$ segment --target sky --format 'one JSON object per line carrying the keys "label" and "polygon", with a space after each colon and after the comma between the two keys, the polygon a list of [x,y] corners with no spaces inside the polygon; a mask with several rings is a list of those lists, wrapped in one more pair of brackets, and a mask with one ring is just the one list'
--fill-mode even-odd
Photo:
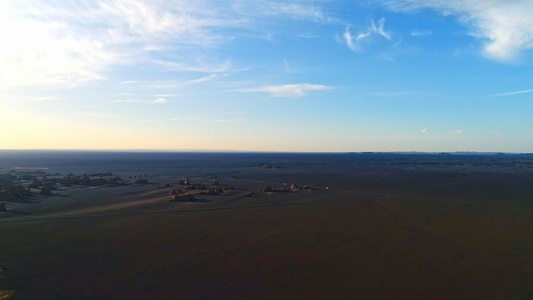
{"label": "sky", "polygon": [[298,0],[292,1],[270,0],[166,0],[44,1],[0,0],[0,149],[171,150],[214,150],[320,152],[405,151],[438,152],[463,151],[533,153],[533,1],[529,0]]}

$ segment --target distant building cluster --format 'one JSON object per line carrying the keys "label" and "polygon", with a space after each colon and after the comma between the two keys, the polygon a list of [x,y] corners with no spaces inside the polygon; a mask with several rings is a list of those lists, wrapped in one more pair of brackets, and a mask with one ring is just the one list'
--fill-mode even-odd
{"label": "distant building cluster", "polygon": [[[53,191],[59,187],[86,186],[115,185],[127,185],[120,177],[116,176],[109,172],[105,173],[89,174],[78,175],[70,174],[62,178],[39,171],[31,171],[25,172],[15,171],[11,171],[7,174],[0,174],[0,200],[12,200],[32,196],[32,189],[36,189],[40,195],[53,195]],[[143,183],[147,183],[147,179],[142,179]]]}

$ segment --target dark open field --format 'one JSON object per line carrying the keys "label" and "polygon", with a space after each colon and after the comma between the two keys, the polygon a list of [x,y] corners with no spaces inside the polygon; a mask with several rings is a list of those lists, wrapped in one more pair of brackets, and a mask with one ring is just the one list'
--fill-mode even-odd
{"label": "dark open field", "polygon": [[[13,167],[26,167],[10,174],[40,177],[46,172],[48,178],[61,178],[69,174],[110,172],[122,178],[123,185],[113,184],[57,186],[52,196],[39,195],[39,189],[31,188],[32,196],[6,200],[8,211],[0,211],[0,279],[0,288],[5,295],[14,293],[13,299],[173,299],[295,299],[533,299],[533,155],[319,154],[207,154],[0,152],[0,173],[7,174]],[[169,201],[170,189],[186,189],[178,181],[188,179],[193,183],[203,183],[210,189],[217,180],[223,186],[236,188],[217,195],[200,195],[198,190],[189,190],[197,199],[191,202]],[[141,173],[148,183],[133,183]],[[263,192],[263,188],[273,185],[277,192]],[[254,191],[256,196],[244,197],[245,193]],[[289,189],[292,183],[299,185],[297,189]],[[22,178],[18,183],[27,184]]]}

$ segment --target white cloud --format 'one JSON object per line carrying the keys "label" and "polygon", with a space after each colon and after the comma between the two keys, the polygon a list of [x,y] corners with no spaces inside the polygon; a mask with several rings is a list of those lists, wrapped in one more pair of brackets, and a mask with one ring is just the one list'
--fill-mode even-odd
{"label": "white cloud", "polygon": [[494,94],[489,97],[496,97],[511,96],[516,95],[529,93],[533,93],[533,89],[529,89],[531,90],[522,90],[510,92]]}
{"label": "white cloud", "polygon": [[312,91],[317,91],[329,89],[329,87],[323,85],[301,84],[286,84],[288,85],[265,86],[256,88],[242,89],[238,91],[243,92],[254,92],[265,93],[269,94],[273,97],[299,97],[304,96],[307,92]]}
{"label": "white cloud", "polygon": [[381,18],[378,23],[378,25],[377,27],[373,21],[372,20],[371,26],[369,32],[374,34],[374,33],[382,36],[388,40],[392,39],[391,38],[390,33],[386,32],[384,29],[385,18]]}
{"label": "white cloud", "polygon": [[486,56],[490,58],[502,61],[511,61],[515,59],[524,51],[533,49],[533,18],[531,17],[533,10],[533,1],[529,0],[486,0],[482,1],[478,0],[384,0],[390,8],[401,11],[411,11],[426,8],[432,9],[437,11],[444,15],[450,15],[455,16],[470,29],[470,34],[481,39],[484,43],[483,49]]}
{"label": "white cloud", "polygon": [[353,36],[349,30],[350,28],[351,27],[347,26],[345,31],[343,35],[343,39],[344,38],[347,45],[352,51],[358,52],[362,50],[360,46],[354,42],[355,37]]}
{"label": "white cloud", "polygon": [[33,20],[0,18],[0,40],[2,40],[2,47],[0,47],[0,86],[29,85],[74,84],[81,81],[102,79],[101,70],[116,59],[116,55],[106,49],[102,41],[88,37],[82,37],[64,33],[68,26],[61,22],[42,22]]}
{"label": "white cloud", "polygon": [[166,99],[162,98],[157,98],[153,103],[157,104],[166,103],[167,101]]}
{"label": "white cloud", "polygon": [[430,130],[426,128],[424,129],[423,130],[422,128],[421,133],[426,133]]}
{"label": "white cloud", "polygon": [[371,22],[370,26],[367,27],[365,31],[360,31],[357,35],[353,35],[350,30],[350,26],[347,26],[343,35],[345,41],[347,46],[354,52],[358,52],[362,51],[362,43],[371,41],[374,36],[380,36],[388,40],[392,39],[391,38],[391,34],[384,29],[385,19],[381,18],[376,26],[374,21]]}

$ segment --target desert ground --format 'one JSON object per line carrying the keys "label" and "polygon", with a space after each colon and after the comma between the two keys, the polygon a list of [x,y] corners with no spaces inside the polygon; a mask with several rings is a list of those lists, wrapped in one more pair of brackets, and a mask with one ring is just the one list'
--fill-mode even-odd
{"label": "desert ground", "polygon": [[[5,201],[7,210],[0,212],[0,299],[362,299],[533,299],[533,155],[386,155],[372,154],[334,155],[297,155],[267,154],[244,157],[234,154],[230,156],[197,156],[183,160],[148,164],[125,160],[126,169],[104,161],[88,164],[48,164],[44,171],[37,172],[29,166],[42,166],[37,159],[27,163],[28,168],[15,169],[9,160],[0,165],[0,173],[32,176],[41,180],[46,172],[47,180],[97,172],[109,172],[121,178],[122,184],[55,184],[51,195],[41,195],[39,187],[30,188],[31,195]],[[192,201],[171,201],[171,190],[194,195]],[[220,195],[202,191],[227,187]],[[206,188],[192,189],[187,187],[201,183]]]}

